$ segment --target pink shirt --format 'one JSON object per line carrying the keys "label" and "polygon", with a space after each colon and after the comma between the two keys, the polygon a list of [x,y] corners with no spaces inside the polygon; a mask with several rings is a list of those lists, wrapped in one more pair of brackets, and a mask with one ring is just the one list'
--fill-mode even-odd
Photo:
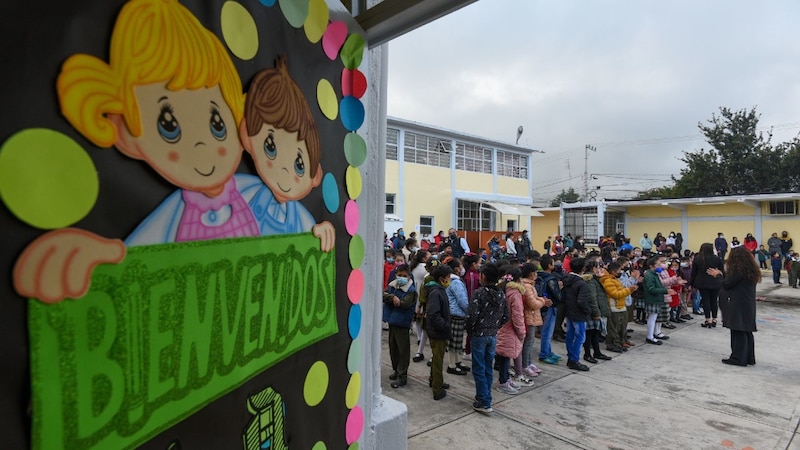
{"label": "pink shirt", "polygon": [[185,207],[178,227],[176,241],[180,242],[198,240],[208,240],[237,237],[260,236],[259,227],[250,208],[236,187],[235,179],[231,178],[225,185],[223,191],[219,196],[212,198],[198,192],[183,190],[182,195]]}

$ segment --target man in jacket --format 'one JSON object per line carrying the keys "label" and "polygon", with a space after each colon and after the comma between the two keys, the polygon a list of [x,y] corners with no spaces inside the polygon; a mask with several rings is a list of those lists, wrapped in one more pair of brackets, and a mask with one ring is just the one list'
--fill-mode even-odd
{"label": "man in jacket", "polygon": [[552,306],[543,308],[541,311],[543,322],[541,329],[539,361],[549,364],[557,364],[562,357],[552,352],[551,343],[556,325],[559,310],[563,308],[561,289],[558,283],[558,278],[553,273],[555,266],[553,257],[549,255],[544,255],[541,260],[540,264],[543,270],[537,273],[537,277],[536,288],[539,295],[552,301]]}
{"label": "man in jacket", "polygon": [[781,254],[781,246],[782,242],[780,238],[778,237],[777,233],[772,233],[771,237],[767,241],[768,252],[770,256],[777,252]]}
{"label": "man in jacket", "polygon": [[579,274],[584,271],[585,259],[579,257],[571,259],[570,272],[563,280],[562,296],[564,303],[567,328],[566,343],[568,360],[567,367],[573,370],[588,371],[588,367],[580,362],[581,349],[585,339],[586,327],[591,311],[589,304],[589,294],[587,284]]}
{"label": "man in jacket", "polygon": [[781,234],[781,241],[780,248],[781,254],[784,260],[785,261],[789,259],[789,253],[793,245],[792,239],[788,235],[788,231],[783,231]]}
{"label": "man in jacket", "polygon": [[643,256],[647,257],[650,255],[653,244],[652,240],[649,238],[647,233],[644,233],[642,238],[640,240],[640,247],[642,248],[642,252]]}
{"label": "man in jacket", "polygon": [[493,361],[495,356],[497,331],[509,318],[509,312],[504,292],[496,286],[500,276],[498,267],[493,263],[488,263],[481,268],[480,281],[482,286],[473,293],[468,306],[468,313],[465,323],[465,328],[470,338],[472,362],[472,371],[476,389],[476,400],[473,404],[473,410],[486,414],[493,412],[492,405],[491,387],[493,380]]}
{"label": "man in jacket", "polygon": [[411,277],[408,265],[404,264],[397,267],[395,272],[396,278],[388,284],[387,290],[383,293],[383,321],[388,323],[389,327],[388,343],[393,372],[390,376],[392,389],[407,385],[407,373],[410,360],[410,351],[409,330],[414,317],[414,310],[416,303],[417,293]]}
{"label": "man in jacket", "polygon": [[436,267],[431,274],[432,280],[425,284],[427,300],[426,330],[433,355],[432,359],[430,381],[434,400],[440,400],[446,396],[446,389],[450,387],[443,381],[443,361],[446,343],[450,336],[450,313],[449,302],[445,289],[449,287],[452,270],[449,266],[443,264]]}
{"label": "man in jacket", "polygon": [[728,250],[728,243],[724,236],[724,234],[720,232],[714,242],[714,246],[716,250],[717,254],[720,258],[720,259],[724,261]]}

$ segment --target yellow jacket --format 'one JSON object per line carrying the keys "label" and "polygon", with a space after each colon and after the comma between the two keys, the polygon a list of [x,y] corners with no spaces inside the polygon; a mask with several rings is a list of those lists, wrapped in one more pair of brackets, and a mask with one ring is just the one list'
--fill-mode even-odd
{"label": "yellow jacket", "polygon": [[600,281],[608,297],[609,305],[613,312],[618,312],[626,310],[625,300],[627,296],[631,295],[632,291],[630,288],[625,288],[622,284],[620,280],[610,273],[608,273],[601,277]]}

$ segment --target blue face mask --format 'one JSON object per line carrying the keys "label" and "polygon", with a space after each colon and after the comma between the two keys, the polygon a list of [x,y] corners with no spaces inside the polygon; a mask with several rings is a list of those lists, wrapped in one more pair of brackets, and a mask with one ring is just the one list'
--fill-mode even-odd
{"label": "blue face mask", "polygon": [[394,258],[390,257],[388,257],[387,256],[386,261],[391,264],[392,263],[394,263]]}
{"label": "blue face mask", "polygon": [[663,270],[663,268],[661,267],[656,267],[655,270],[655,272],[660,274]]}
{"label": "blue face mask", "polygon": [[396,280],[398,286],[401,287],[407,284],[409,280],[407,277],[397,277]]}

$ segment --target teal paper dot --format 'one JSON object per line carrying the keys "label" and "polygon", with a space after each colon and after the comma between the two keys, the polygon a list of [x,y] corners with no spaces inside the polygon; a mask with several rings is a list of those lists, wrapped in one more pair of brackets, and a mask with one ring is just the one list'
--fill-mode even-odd
{"label": "teal paper dot", "polygon": [[366,143],[362,137],[354,132],[350,132],[345,137],[344,144],[345,156],[347,161],[351,166],[358,167],[366,160],[367,148]]}
{"label": "teal paper dot", "polygon": [[323,198],[326,207],[329,212],[333,214],[338,210],[340,201],[339,198],[339,192],[338,185],[332,173],[327,173],[324,177],[322,182]]}
{"label": "teal paper dot", "polygon": [[355,340],[358,336],[360,332],[362,311],[360,305],[356,304],[351,307],[348,319],[348,327],[351,338]]}
{"label": "teal paper dot", "polygon": [[351,343],[348,354],[347,363],[347,368],[349,373],[355,373],[359,368],[361,360],[361,343],[360,339],[354,339]]}
{"label": "teal paper dot", "polygon": [[360,128],[364,121],[365,115],[365,110],[363,105],[360,100],[352,96],[346,96],[341,100],[340,107],[340,119],[345,129],[349,131],[356,131]]}

